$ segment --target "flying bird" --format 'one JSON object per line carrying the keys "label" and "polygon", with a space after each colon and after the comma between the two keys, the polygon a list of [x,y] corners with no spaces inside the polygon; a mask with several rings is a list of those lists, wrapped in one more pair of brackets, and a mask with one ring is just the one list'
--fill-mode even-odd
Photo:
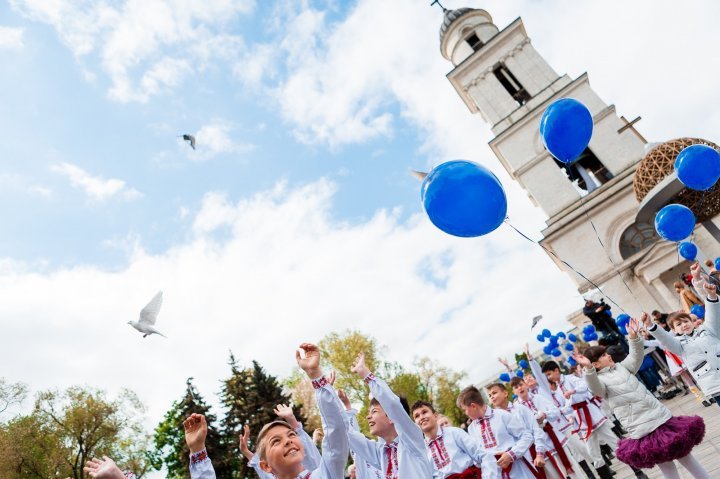
{"label": "flying bird", "polygon": [[423,181],[428,175],[428,173],[411,169],[410,172],[411,176],[412,176],[420,181]]}
{"label": "flying bird", "polygon": [[156,321],[162,305],[163,294],[160,290],[153,298],[141,311],[139,317],[139,321],[130,321],[127,323],[143,334],[143,338],[144,338],[152,334],[157,334],[161,336],[166,337],[154,327]]}
{"label": "flying bird", "polygon": [[195,144],[196,144],[196,140],[194,136],[189,134],[183,134],[182,137],[184,141],[187,141],[194,151],[196,149]]}
{"label": "flying bird", "polygon": [[532,321],[531,330],[537,325],[542,318],[542,315],[539,315],[534,317],[533,316]]}

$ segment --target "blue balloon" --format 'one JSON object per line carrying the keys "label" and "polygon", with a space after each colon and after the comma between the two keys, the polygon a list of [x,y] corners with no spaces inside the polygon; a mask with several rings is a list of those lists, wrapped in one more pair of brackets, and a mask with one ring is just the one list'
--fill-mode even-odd
{"label": "blue balloon", "polygon": [[661,237],[669,241],[678,242],[690,236],[695,226],[695,216],[689,208],[683,205],[677,204],[665,205],[656,215],[655,220],[655,226],[656,230]]}
{"label": "blue balloon", "polygon": [[622,313],[624,314],[617,315],[619,316],[616,319],[616,323],[619,327],[621,325],[625,325],[629,324],[631,317],[627,314]]}
{"label": "blue balloon", "polygon": [[593,127],[593,118],[587,107],[577,100],[569,98],[564,98],[554,102],[545,110],[540,121],[540,134],[547,150],[556,158],[563,163],[570,163],[576,160],[588,146],[592,135]]}
{"label": "blue balloon", "polygon": [[713,148],[707,145],[696,144],[687,147],[680,152],[675,160],[674,167],[679,180],[690,189],[704,191],[710,189],[720,178],[720,153]]}
{"label": "blue balloon", "polygon": [[575,361],[573,357],[569,357],[568,359],[568,363],[572,366],[576,366],[577,364],[576,359]]}
{"label": "blue balloon", "polygon": [[523,359],[521,359],[518,363],[518,364],[523,370],[529,368],[529,364],[527,360]]}
{"label": "blue balloon", "polygon": [[547,338],[550,338],[552,335],[549,329],[543,329],[542,331],[542,335]]}
{"label": "blue balloon", "polygon": [[511,379],[510,374],[506,372],[504,372],[500,374],[499,379],[503,382],[509,382]]}
{"label": "blue balloon", "polygon": [[590,339],[593,341],[597,341],[599,338],[598,334],[595,332],[594,332],[590,335]]}
{"label": "blue balloon", "polygon": [[583,332],[592,333],[596,331],[596,330],[593,324],[588,324],[583,328]]}
{"label": "blue balloon", "polygon": [[577,336],[574,334],[570,333],[569,335],[568,333],[568,340],[573,343],[575,343],[577,340]]}
{"label": "blue balloon", "polygon": [[689,261],[694,261],[697,255],[698,250],[696,245],[691,242],[681,242],[678,247],[680,256]]}
{"label": "blue balloon", "polygon": [[421,197],[425,211],[433,224],[446,233],[461,237],[475,237],[484,235],[497,229],[504,220],[507,212],[507,199],[502,185],[492,172],[483,166],[465,160],[454,160],[443,163],[432,170],[424,180],[421,189]]}
{"label": "blue balloon", "polygon": [[714,262],[715,269],[720,270],[720,257],[718,258],[716,258]]}
{"label": "blue balloon", "polygon": [[537,336],[537,340],[542,343],[543,342],[545,341],[545,337],[541,334],[538,334]]}
{"label": "blue balloon", "polygon": [[512,398],[513,401],[517,399],[518,397],[515,393],[514,395],[513,393]]}
{"label": "blue balloon", "polygon": [[606,315],[612,317],[612,311],[611,313],[610,309],[607,309],[603,311]]}
{"label": "blue balloon", "polygon": [[556,337],[565,339],[566,338],[566,334],[565,333],[561,331],[556,334]]}
{"label": "blue balloon", "polygon": [[699,318],[704,318],[705,314],[705,310],[704,306],[696,304],[692,306],[690,312]]}
{"label": "blue balloon", "polygon": [[551,355],[555,357],[558,357],[562,355],[561,351],[558,349],[554,349],[551,351]]}
{"label": "blue balloon", "polygon": [[523,378],[524,376],[524,371],[523,373],[522,369],[518,369],[515,373],[516,376],[520,378]]}
{"label": "blue balloon", "polygon": [[622,325],[618,325],[618,328],[621,333],[621,334],[626,335],[628,334],[627,329],[625,324],[620,324]]}
{"label": "blue balloon", "polygon": [[549,355],[553,349],[553,348],[550,347],[546,345],[546,346],[543,347],[543,350],[544,354]]}
{"label": "blue balloon", "polygon": [[572,351],[574,350],[574,346],[570,343],[566,343],[565,346],[564,346],[567,351]]}

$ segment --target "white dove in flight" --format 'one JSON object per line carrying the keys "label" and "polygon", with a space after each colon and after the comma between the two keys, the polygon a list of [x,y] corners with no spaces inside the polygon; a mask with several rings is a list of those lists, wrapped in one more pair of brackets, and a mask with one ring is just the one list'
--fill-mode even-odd
{"label": "white dove in flight", "polygon": [[130,321],[127,323],[143,334],[143,338],[153,334],[157,334],[161,336],[166,337],[154,327],[158,315],[162,305],[163,294],[160,290],[147,305],[141,310],[140,314],[139,321]]}

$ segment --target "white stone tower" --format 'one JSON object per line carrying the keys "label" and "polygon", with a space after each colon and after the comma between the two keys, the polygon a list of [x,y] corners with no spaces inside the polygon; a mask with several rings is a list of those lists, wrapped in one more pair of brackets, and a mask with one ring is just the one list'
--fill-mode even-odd
{"label": "white stone tower", "polygon": [[[653,227],[646,218],[638,221],[638,204],[633,188],[636,167],[646,154],[646,140],[623,118],[617,116],[614,105],[607,105],[591,88],[587,73],[574,79],[558,74],[533,47],[520,17],[500,31],[488,12],[480,9],[463,8],[444,11],[444,20],[440,30],[440,53],[455,66],[447,77],[471,112],[479,114],[490,125],[495,136],[489,145],[511,177],[520,183],[530,198],[547,216],[542,243],[594,282],[631,314],[653,309],[671,310],[678,304],[670,287],[677,274],[667,272],[677,266],[674,245],[657,240]],[[545,108],[554,101],[564,97],[574,98],[585,104],[593,115],[594,131],[589,147],[572,166],[565,168],[547,152],[539,135],[539,122]],[[567,271],[583,293],[594,290],[593,286],[553,258],[560,268]],[[706,231],[696,238],[700,248],[718,250]],[[650,278],[643,275],[642,266],[650,263],[656,265]],[[604,247],[598,241],[588,217],[592,218]]]}

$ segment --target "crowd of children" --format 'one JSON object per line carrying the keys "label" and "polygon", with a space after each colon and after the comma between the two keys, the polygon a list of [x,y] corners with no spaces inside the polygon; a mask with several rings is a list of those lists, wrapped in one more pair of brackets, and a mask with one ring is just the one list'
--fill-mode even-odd
{"label": "crowd of children", "polygon": [[[360,433],[356,412],[344,391],[334,391],[332,378],[323,375],[318,347],[304,342],[295,354],[297,362],[313,384],[324,431],[320,452],[286,405],[279,405],[275,411],[279,419],[265,425],[257,436],[255,453],[248,448],[250,433],[246,426],[239,448],[261,479],[481,479],[538,479],[589,478],[611,479],[615,474],[608,465],[614,454],[630,467],[638,478],[648,478],[642,470],[657,466],[665,478],[680,479],[675,460],[695,478],[707,479],[711,477],[690,451],[704,439],[705,425],[700,416],[674,416],[636,377],[644,356],[644,337],[651,334],[663,348],[680,358],[699,387],[720,405],[720,308],[715,284],[705,279],[697,264],[692,269],[694,285],[703,297],[706,310],[704,324],[697,325],[686,312],[673,313],[665,321],[674,335],[651,321],[648,315],[630,321],[628,328],[629,355],[617,363],[604,346],[591,346],[572,355],[581,367],[580,374],[563,374],[554,360],[539,364],[526,346],[525,350],[532,374],[512,378],[510,384],[516,400],[511,402],[505,383],[492,383],[484,391],[469,385],[457,396],[457,404],[468,417],[467,429],[455,427],[428,402],[418,401],[410,407],[367,367],[362,351],[351,370],[367,383],[371,396],[367,422],[373,440]],[[190,451],[190,475],[192,479],[215,479],[215,473],[204,445],[208,426],[203,415],[193,414],[184,422],[185,438]],[[126,477],[109,457],[88,462],[85,470],[94,479],[121,479]],[[619,437],[612,421],[619,421],[624,437]]]}

